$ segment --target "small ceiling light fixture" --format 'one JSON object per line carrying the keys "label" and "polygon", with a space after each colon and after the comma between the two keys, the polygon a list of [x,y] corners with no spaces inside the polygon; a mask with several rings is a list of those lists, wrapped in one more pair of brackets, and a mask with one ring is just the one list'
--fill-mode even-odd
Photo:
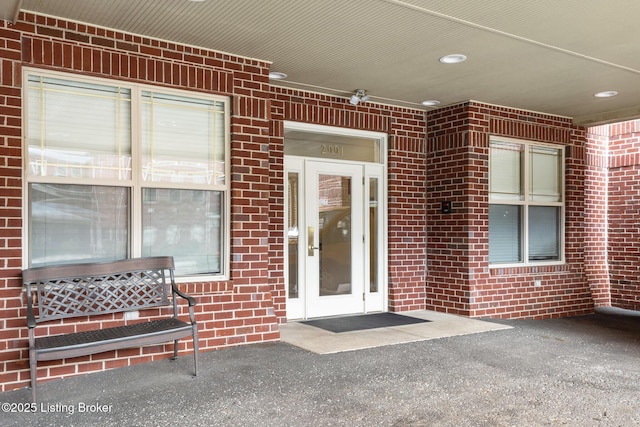
{"label": "small ceiling light fixture", "polygon": [[607,91],[604,91],[596,93],[593,95],[594,97],[603,98],[607,98],[616,96],[619,93],[616,91],[611,90]]}
{"label": "small ceiling light fixture", "polygon": [[369,95],[366,95],[366,90],[364,89],[356,89],[351,97],[349,102],[353,105],[357,105],[361,102],[366,102],[370,99]]}
{"label": "small ceiling light fixture", "polygon": [[281,80],[287,78],[287,74],[281,72],[271,71],[273,72],[269,72],[269,78],[275,80]]}
{"label": "small ceiling light fixture", "polygon": [[453,64],[462,62],[466,60],[467,58],[465,55],[461,54],[451,54],[443,56],[439,60],[440,62],[446,64]]}
{"label": "small ceiling light fixture", "polygon": [[425,106],[435,106],[440,104],[440,101],[436,100],[426,100],[421,102],[421,104]]}

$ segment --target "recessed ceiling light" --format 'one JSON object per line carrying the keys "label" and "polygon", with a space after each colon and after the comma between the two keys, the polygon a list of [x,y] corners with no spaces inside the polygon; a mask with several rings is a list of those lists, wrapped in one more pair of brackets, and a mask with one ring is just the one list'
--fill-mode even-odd
{"label": "recessed ceiling light", "polygon": [[273,71],[269,73],[269,78],[272,79],[277,80],[281,80],[287,78],[287,74],[281,72],[277,72]]}
{"label": "recessed ceiling light", "polygon": [[450,54],[442,57],[438,60],[442,63],[449,64],[459,63],[464,61],[468,58],[465,55],[461,54]]}
{"label": "recessed ceiling light", "polygon": [[425,106],[435,106],[440,104],[440,101],[436,100],[426,100],[421,102],[421,104]]}
{"label": "recessed ceiling light", "polygon": [[619,92],[611,90],[609,91],[604,91],[596,93],[593,96],[600,98],[604,98],[613,97],[619,94],[617,93]]}

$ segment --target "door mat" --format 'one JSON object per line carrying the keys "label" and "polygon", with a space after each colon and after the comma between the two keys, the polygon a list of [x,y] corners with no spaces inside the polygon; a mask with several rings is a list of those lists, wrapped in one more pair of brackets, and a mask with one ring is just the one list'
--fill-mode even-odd
{"label": "door mat", "polygon": [[381,313],[351,316],[337,317],[318,319],[300,322],[301,323],[337,333],[389,327],[431,322],[428,320],[387,312]]}

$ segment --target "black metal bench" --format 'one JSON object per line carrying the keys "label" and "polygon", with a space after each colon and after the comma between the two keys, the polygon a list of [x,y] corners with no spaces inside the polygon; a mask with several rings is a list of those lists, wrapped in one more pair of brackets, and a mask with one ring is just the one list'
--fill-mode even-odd
{"label": "black metal bench", "polygon": [[[27,321],[29,336],[29,349],[32,395],[33,401],[37,403],[37,362],[82,356],[108,351],[174,341],[174,359],[178,353],[178,339],[192,335],[194,352],[195,376],[198,368],[198,328],[194,313],[195,299],[179,290],[174,282],[174,262],[172,257],[149,257],[102,263],[86,263],[24,269],[22,274],[27,298]],[[70,318],[157,308],[172,305],[173,313],[155,320],[115,327],[58,335],[36,337],[36,324]],[[190,323],[178,319],[177,295],[188,302]],[[34,313],[34,299],[37,304],[38,317]]]}

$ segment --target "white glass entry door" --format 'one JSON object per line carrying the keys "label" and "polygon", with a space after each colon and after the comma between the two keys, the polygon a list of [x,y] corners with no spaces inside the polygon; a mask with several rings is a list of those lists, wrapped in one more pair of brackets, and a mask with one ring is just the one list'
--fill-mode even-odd
{"label": "white glass entry door", "polygon": [[291,319],[307,318],[384,310],[386,288],[383,284],[384,272],[384,228],[382,204],[382,166],[361,163],[320,161],[290,157],[285,159],[285,174],[287,178],[287,261],[288,285],[287,316]]}
{"label": "white glass entry door", "polygon": [[362,203],[363,197],[362,166],[308,161],[306,171],[307,184],[306,207],[306,219],[307,251],[306,258],[307,316],[312,317],[359,312],[363,312],[363,281],[360,274],[363,270],[363,244]]}

